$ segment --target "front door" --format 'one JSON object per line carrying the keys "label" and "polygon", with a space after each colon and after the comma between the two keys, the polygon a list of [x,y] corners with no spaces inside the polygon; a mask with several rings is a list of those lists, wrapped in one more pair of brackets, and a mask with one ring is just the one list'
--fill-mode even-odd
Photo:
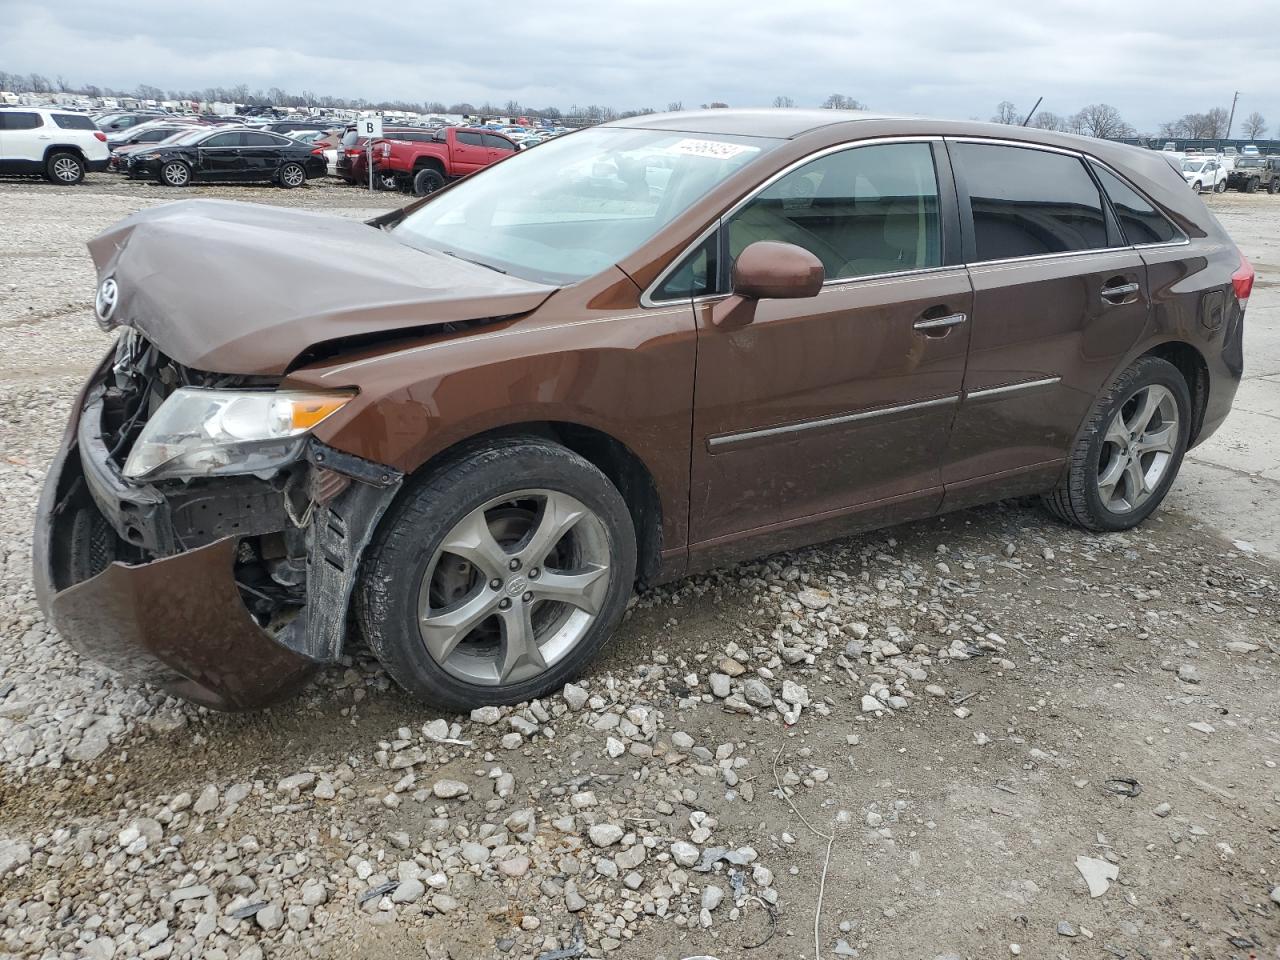
{"label": "front door", "polygon": [[202,179],[215,180],[232,180],[244,178],[247,170],[247,164],[242,147],[242,133],[238,131],[228,131],[211,136],[201,142],[198,148],[198,174]]}
{"label": "front door", "polygon": [[[938,471],[961,388],[968,340],[972,290],[947,226],[954,216],[954,191],[939,187],[950,182],[940,144],[921,141],[855,146],[822,156],[794,169],[724,219],[718,248],[731,260],[753,241],[768,240],[797,244],[817,255],[828,281],[815,299],[759,301],[752,324],[728,333],[710,325],[711,303],[700,304],[690,523],[694,548],[719,559],[764,548],[783,547],[841,533],[863,516],[881,521],[933,513],[942,498]],[[749,537],[754,541],[748,551],[735,548]]]}
{"label": "front door", "polygon": [[481,133],[472,131],[459,131],[454,134],[455,140],[452,158],[453,164],[452,175],[466,175],[482,168],[489,163],[489,153]]}
{"label": "front door", "polygon": [[1147,273],[1139,252],[1127,245],[1083,159],[1067,152],[993,143],[950,142],[974,295],[970,352],[962,399],[943,470],[947,508],[1052,488],[1080,426],[1104,384],[1139,337],[1148,319]]}

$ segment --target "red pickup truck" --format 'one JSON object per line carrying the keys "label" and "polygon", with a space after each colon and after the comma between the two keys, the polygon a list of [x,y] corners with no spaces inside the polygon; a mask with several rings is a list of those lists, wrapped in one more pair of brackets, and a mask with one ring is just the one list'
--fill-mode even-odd
{"label": "red pickup truck", "polygon": [[375,176],[384,186],[394,182],[397,187],[420,196],[434,192],[453,180],[467,175],[510,156],[518,150],[516,143],[502,135],[488,130],[449,127],[434,131],[432,138],[401,139],[396,132],[391,132],[374,144],[373,156]]}

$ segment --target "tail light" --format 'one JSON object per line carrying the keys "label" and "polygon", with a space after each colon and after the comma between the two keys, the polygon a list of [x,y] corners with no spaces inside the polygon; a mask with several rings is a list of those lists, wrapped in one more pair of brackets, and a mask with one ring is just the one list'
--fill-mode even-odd
{"label": "tail light", "polygon": [[106,134],[100,130],[98,131],[94,131],[95,138],[101,142],[106,142],[108,138]]}
{"label": "tail light", "polygon": [[1247,258],[1241,253],[1241,263],[1239,267],[1231,276],[1232,287],[1240,308],[1244,309],[1250,296],[1255,278],[1255,271]]}
{"label": "tail light", "polygon": [[311,155],[316,156],[323,156],[325,152],[325,148],[322,146],[312,148]]}
{"label": "tail light", "polygon": [[386,158],[391,156],[391,145],[387,142],[383,142],[380,146],[381,157]]}

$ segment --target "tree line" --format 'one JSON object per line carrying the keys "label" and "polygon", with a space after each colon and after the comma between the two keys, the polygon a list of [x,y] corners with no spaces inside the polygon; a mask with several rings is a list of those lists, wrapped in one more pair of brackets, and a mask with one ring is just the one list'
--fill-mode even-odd
{"label": "tree line", "polygon": [[[1104,138],[1121,138],[1138,136],[1136,129],[1125,121],[1117,108],[1104,102],[1087,106],[1073,114],[1063,116],[1048,110],[1036,111],[1026,125],[1034,128]],[[1160,124],[1156,137],[1166,139],[1226,139],[1231,121],[1230,111],[1223,107],[1215,107],[1203,113],[1189,113],[1175,120]],[[1269,127],[1261,112],[1254,111],[1241,121],[1237,131],[1246,139],[1263,137]],[[991,120],[998,123],[1024,125],[1026,118],[1011,101],[1002,101]]]}
{"label": "tree line", "polygon": [[[386,110],[416,113],[495,116],[524,116],[556,120],[569,118],[600,122],[654,113],[651,107],[620,110],[599,104],[534,107],[509,98],[505,103],[387,100],[380,101],[319,95],[309,89],[293,94],[278,87],[251,89],[246,85],[167,90],[143,83],[130,90],[88,84],[73,86],[61,74],[52,79],[38,73],[22,74],[0,71],[0,90],[41,94],[65,93],[93,98],[110,97],[162,101],[228,102],[253,108],[284,107],[311,109]],[[1106,138],[1136,137],[1136,129],[1124,120],[1119,110],[1108,103],[1088,104],[1073,114],[1063,115],[1047,110],[1037,110],[1026,125],[1039,129]],[[1160,125],[1157,137],[1169,139],[1224,139],[1230,115],[1226,108],[1216,107],[1202,113],[1191,113]],[[1254,111],[1242,119],[1238,132],[1245,138],[1263,138],[1269,126],[1261,113]],[[999,103],[992,122],[1023,126],[1027,116],[1008,100]],[[818,106],[828,109],[862,110],[867,108],[861,101],[845,94],[831,94]],[[797,107],[791,96],[779,95],[772,100],[775,107]],[[666,111],[683,110],[683,101],[668,102]],[[726,103],[716,101],[700,104],[704,108],[728,107]]]}

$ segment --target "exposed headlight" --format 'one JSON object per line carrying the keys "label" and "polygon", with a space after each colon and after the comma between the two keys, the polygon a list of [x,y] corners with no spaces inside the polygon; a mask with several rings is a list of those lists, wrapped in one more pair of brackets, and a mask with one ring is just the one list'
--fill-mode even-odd
{"label": "exposed headlight", "polygon": [[136,157],[136,159],[145,160],[152,160],[159,159],[162,155],[158,152],[151,152]]}
{"label": "exposed headlight", "polygon": [[355,396],[351,391],[240,391],[181,387],[168,397],[145,426],[128,457],[123,472],[128,479],[141,480],[227,475],[268,474],[300,457],[308,432]]}

